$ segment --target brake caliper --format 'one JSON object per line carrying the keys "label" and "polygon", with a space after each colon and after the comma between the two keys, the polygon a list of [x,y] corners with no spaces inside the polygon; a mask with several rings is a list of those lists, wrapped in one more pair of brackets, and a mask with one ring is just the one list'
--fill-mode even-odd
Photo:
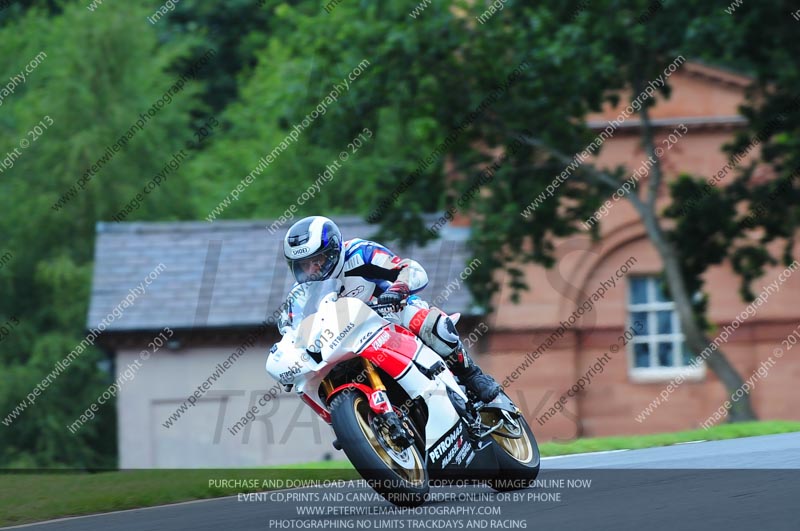
{"label": "brake caliper", "polygon": [[404,450],[413,444],[413,439],[404,426],[396,412],[392,411],[388,411],[380,416],[382,423],[387,429],[391,442],[402,450]]}
{"label": "brake caliper", "polygon": [[371,393],[369,400],[371,409],[378,414],[378,418],[381,426],[386,429],[388,436],[392,443],[402,449],[407,448],[413,444],[413,440],[403,425],[398,415],[393,409],[384,390],[376,390]]}

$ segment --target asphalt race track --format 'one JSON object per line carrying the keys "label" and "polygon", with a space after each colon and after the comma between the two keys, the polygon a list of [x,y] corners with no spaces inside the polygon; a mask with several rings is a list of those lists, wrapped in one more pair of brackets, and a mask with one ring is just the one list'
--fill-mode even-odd
{"label": "asphalt race track", "polygon": [[339,487],[294,489],[249,495],[248,501],[233,497],[67,519],[15,527],[32,531],[138,531],[149,530],[236,531],[286,529],[492,529],[647,530],[797,530],[800,526],[800,433],[722,441],[685,444],[670,447],[547,458],[543,460],[537,487],[509,493],[497,493],[485,486],[438,486],[431,489],[431,502],[410,511],[396,508],[377,496],[362,482],[345,482]]}

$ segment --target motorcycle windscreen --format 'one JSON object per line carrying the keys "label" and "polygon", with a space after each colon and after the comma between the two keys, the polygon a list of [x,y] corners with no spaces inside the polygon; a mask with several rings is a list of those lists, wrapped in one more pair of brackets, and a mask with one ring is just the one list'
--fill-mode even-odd
{"label": "motorcycle windscreen", "polygon": [[310,332],[310,337],[316,338],[317,343],[323,359],[327,363],[336,363],[344,359],[351,358],[364,347],[364,345],[389,323],[359,299],[350,297],[343,297],[336,300],[323,300],[319,306],[318,312],[314,317],[314,322]]}

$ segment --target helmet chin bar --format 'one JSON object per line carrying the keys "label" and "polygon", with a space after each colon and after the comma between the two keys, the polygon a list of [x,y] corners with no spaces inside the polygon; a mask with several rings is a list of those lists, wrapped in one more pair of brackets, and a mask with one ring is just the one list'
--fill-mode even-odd
{"label": "helmet chin bar", "polygon": [[331,273],[333,269],[333,266],[327,268],[316,273],[305,273],[300,266],[296,264],[292,264],[290,267],[292,270],[293,276],[298,283],[302,283],[326,280],[331,277]]}

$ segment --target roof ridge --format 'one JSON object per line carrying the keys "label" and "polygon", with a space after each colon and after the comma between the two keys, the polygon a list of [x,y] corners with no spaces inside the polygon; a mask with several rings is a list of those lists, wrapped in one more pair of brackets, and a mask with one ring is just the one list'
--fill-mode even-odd
{"label": "roof ridge", "polygon": [[[143,233],[180,232],[238,231],[244,229],[266,229],[281,218],[271,219],[216,220],[212,222],[200,220],[143,221],[118,222],[110,221],[97,221],[96,226],[96,233]],[[346,226],[359,225],[357,226],[370,225],[366,220],[359,215],[352,214],[334,215],[337,225]],[[426,213],[421,215],[423,220],[432,221],[438,219],[440,213]],[[284,223],[288,229],[289,222]]]}

